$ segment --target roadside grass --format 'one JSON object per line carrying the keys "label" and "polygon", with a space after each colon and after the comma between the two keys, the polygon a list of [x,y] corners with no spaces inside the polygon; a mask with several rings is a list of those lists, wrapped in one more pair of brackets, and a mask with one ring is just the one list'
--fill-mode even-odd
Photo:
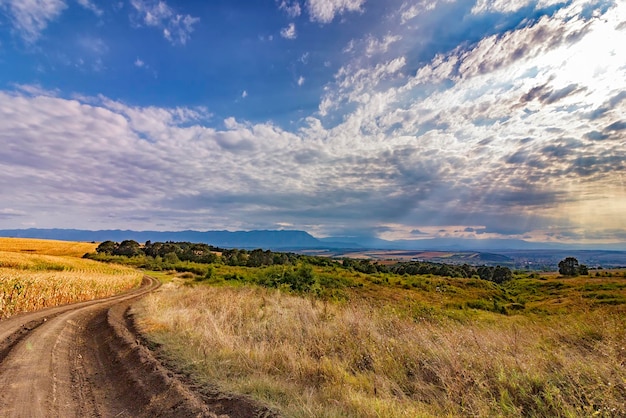
{"label": "roadside grass", "polygon": [[270,270],[214,265],[210,277],[179,278],[141,301],[134,310],[141,330],[199,383],[231,392],[248,394],[280,411],[284,416],[295,417],[544,416],[626,416],[626,281],[621,277],[532,278],[522,275],[504,285],[473,279],[362,273],[330,268],[313,268],[315,282],[307,292],[295,292],[283,284],[276,289],[258,286]]}
{"label": "roadside grass", "polygon": [[80,258],[87,250],[95,248],[95,244],[69,243],[54,241],[0,238],[0,319],[7,318],[16,314],[80,301],[90,300],[113,295],[140,285],[143,274],[139,271],[128,267],[100,263]]}

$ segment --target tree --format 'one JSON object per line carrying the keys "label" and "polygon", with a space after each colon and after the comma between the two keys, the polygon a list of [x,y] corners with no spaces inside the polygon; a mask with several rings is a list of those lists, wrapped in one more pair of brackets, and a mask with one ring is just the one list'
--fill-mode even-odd
{"label": "tree", "polygon": [[121,242],[112,255],[119,255],[129,257],[140,255],[142,253],[141,249],[140,244],[133,240],[126,240]]}
{"label": "tree", "polygon": [[101,243],[96,249],[96,253],[112,254],[117,250],[118,244],[112,241],[108,240]]}
{"label": "tree", "polygon": [[560,261],[558,265],[559,269],[559,273],[564,276],[578,276],[580,272],[578,260],[573,257],[568,257]]}
{"label": "tree", "polygon": [[512,274],[511,270],[507,267],[504,267],[496,266],[494,270],[493,271],[492,281],[498,284],[501,284],[512,279]]}

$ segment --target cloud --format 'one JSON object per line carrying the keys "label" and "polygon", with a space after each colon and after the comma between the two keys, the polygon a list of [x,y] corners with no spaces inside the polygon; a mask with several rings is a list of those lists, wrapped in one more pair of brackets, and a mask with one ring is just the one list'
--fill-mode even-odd
{"label": "cloud", "polygon": [[533,88],[521,98],[520,103],[526,103],[536,99],[545,104],[552,104],[564,98],[574,94],[579,93],[585,90],[585,87],[580,87],[575,84],[571,84],[561,89],[555,91],[548,86],[547,84]]}
{"label": "cloud", "polygon": [[28,95],[35,96],[44,96],[55,97],[60,94],[60,90],[56,89],[52,90],[44,89],[41,85],[37,84],[14,84],[14,87],[18,90]]}
{"label": "cloud", "polygon": [[103,39],[89,36],[85,36],[78,39],[78,43],[81,48],[91,54],[100,56],[108,52],[109,48],[105,41]]}
{"label": "cloud", "polygon": [[14,28],[27,43],[33,43],[37,41],[50,22],[58,18],[67,5],[64,0],[0,0],[0,7],[9,15]]}
{"label": "cloud", "polygon": [[368,56],[385,53],[389,50],[389,48],[393,43],[398,41],[403,38],[399,35],[395,35],[387,34],[382,39],[378,39],[371,37],[367,40],[366,53]]}
{"label": "cloud", "polygon": [[302,76],[300,76],[297,81],[298,86],[302,86],[304,84],[305,80],[306,79]]}
{"label": "cloud", "polygon": [[248,97],[248,93],[247,90],[243,90],[242,94],[241,95],[242,98],[244,98]]}
{"label": "cloud", "polygon": [[608,131],[622,131],[626,130],[626,122],[625,120],[621,120],[613,123],[605,128],[607,132]]}
{"label": "cloud", "polygon": [[281,29],[280,34],[283,38],[292,40],[296,39],[297,35],[295,25],[294,23],[290,23],[286,28]]}
{"label": "cloud", "polygon": [[326,94],[319,106],[319,111],[322,116],[328,115],[329,110],[338,109],[342,102],[368,102],[371,97],[370,92],[374,91],[378,85],[395,76],[406,66],[406,60],[404,57],[399,57],[389,61],[379,64],[370,68],[361,68],[350,65],[341,67],[335,75],[336,82],[333,90]]}
{"label": "cloud", "polygon": [[[228,115],[213,119],[207,109],[133,106],[104,97],[65,99],[60,92],[47,92],[40,86],[16,86],[16,91],[0,93],[0,157],[3,206],[26,213],[20,221],[56,226],[85,224],[92,228],[109,226],[150,229],[253,229],[286,224],[320,234],[356,231],[406,237],[440,234],[539,239],[585,228],[588,237],[616,238],[608,230],[626,230],[623,208],[626,204],[622,173],[626,172],[624,129],[626,70],[615,29],[625,13],[620,3],[588,14],[574,1],[525,21],[511,13],[497,34],[491,26],[473,40],[458,43],[436,19],[432,25],[443,28],[435,34],[442,41],[434,48],[419,49],[430,41],[425,19],[401,27],[398,13],[379,27],[370,27],[357,38],[322,91],[317,114],[302,114],[302,119],[285,129],[278,122],[255,123]],[[425,17],[451,21],[495,19],[493,11],[481,16],[470,14],[471,5],[449,3]],[[294,82],[305,80],[294,70]],[[373,55],[364,54],[370,41]],[[317,76],[305,81],[314,87]]]}
{"label": "cloud", "polygon": [[400,23],[403,25],[410,21],[414,19],[425,12],[434,10],[438,7],[440,3],[451,3],[457,0],[422,0],[416,3],[403,3],[399,9],[400,17]]}
{"label": "cloud", "polygon": [[143,62],[140,58],[137,58],[134,63],[135,66],[139,68],[141,68],[145,66],[144,60]]}
{"label": "cloud", "polygon": [[362,11],[362,7],[366,0],[307,0],[306,4],[310,19],[324,24],[332,22],[336,15],[340,15],[349,12],[358,12]]}
{"label": "cloud", "polygon": [[531,0],[478,0],[474,6],[471,10],[472,14],[495,13],[510,13],[515,12],[531,3]]}
{"label": "cloud", "polygon": [[190,38],[191,34],[194,30],[193,26],[199,22],[199,18],[188,15],[179,14],[175,11],[163,1],[149,0],[130,0],[131,4],[139,16],[142,22],[147,26],[161,29],[164,37],[173,44],[185,45]]}
{"label": "cloud", "polygon": [[16,210],[9,208],[2,208],[4,209],[0,209],[0,219],[11,219],[16,218],[23,217],[27,214],[25,212]]}
{"label": "cloud", "polygon": [[281,0],[279,4],[279,9],[284,11],[289,17],[294,18],[300,16],[301,10],[300,3],[297,1],[285,0]]}
{"label": "cloud", "polygon": [[103,11],[91,0],[77,0],[78,3],[83,7],[91,11],[98,16],[102,16],[103,15]]}

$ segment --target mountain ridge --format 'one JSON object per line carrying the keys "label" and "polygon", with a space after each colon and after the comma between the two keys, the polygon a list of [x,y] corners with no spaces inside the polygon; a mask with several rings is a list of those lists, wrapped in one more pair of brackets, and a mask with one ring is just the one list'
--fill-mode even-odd
{"label": "mountain ridge", "polygon": [[215,230],[203,231],[190,230],[176,231],[164,231],[102,230],[63,229],[55,228],[49,229],[31,228],[29,229],[12,229],[0,230],[0,236],[10,237],[52,239],[74,241],[94,241],[99,242],[109,240],[118,242],[129,239],[140,242],[151,241],[178,241],[201,242],[225,248],[301,249],[358,249],[425,250],[462,251],[527,250],[587,250],[592,249],[608,251],[626,251],[626,243],[585,245],[581,244],[539,243],[513,239],[479,239],[435,238],[415,240],[402,240],[392,241],[366,236],[344,236],[317,238],[303,230],[262,230],[240,231]]}

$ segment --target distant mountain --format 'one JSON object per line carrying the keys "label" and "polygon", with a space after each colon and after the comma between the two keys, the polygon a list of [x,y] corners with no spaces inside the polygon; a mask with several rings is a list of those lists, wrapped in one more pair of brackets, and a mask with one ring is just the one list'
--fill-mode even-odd
{"label": "distant mountain", "polygon": [[344,247],[336,246],[331,248],[361,248],[395,250],[422,250],[459,251],[485,251],[498,252],[504,250],[585,250],[590,249],[610,251],[626,251],[626,243],[616,244],[597,244],[591,245],[536,242],[514,239],[475,239],[441,238],[390,241],[367,237],[327,237],[319,240],[324,243],[341,243]]}
{"label": "distant mountain", "polygon": [[317,248],[324,248],[324,244],[306,232],[294,230],[273,230],[239,231],[234,232],[226,231],[185,231],[171,232],[151,231],[105,230],[93,231],[69,229],[27,229],[23,230],[0,230],[0,236],[11,237],[51,239],[73,241],[92,241],[99,242],[109,240],[119,242],[126,240],[133,240],[142,243],[148,240],[153,241],[177,241],[200,242],[227,248],[244,248],[249,249],[258,248],[278,250]]}
{"label": "distant mountain", "polygon": [[367,236],[343,236],[316,238],[304,231],[292,230],[216,231],[178,231],[174,232],[117,230],[104,230],[94,231],[70,229],[20,229],[16,230],[0,230],[0,236],[13,237],[52,239],[74,241],[92,241],[99,242],[109,240],[118,242],[129,239],[142,243],[148,240],[155,241],[177,241],[200,242],[227,248],[243,248],[250,249],[259,248],[275,250],[334,249],[422,250],[500,252],[507,250],[587,250],[626,251],[626,244],[596,245],[584,245],[528,242],[523,240],[507,239],[470,239],[442,238],[389,241]]}

